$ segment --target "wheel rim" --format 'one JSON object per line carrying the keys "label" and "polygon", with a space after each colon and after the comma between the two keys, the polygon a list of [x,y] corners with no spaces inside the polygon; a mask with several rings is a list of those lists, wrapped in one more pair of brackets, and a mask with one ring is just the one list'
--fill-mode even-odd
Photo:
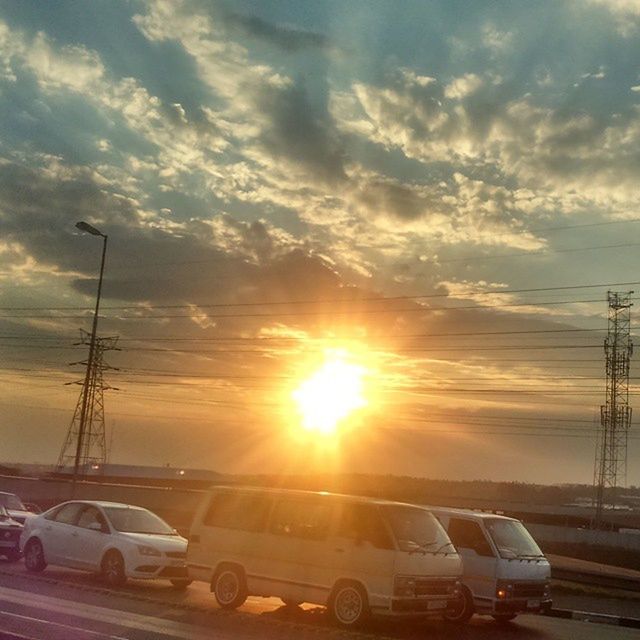
{"label": "wheel rim", "polygon": [[237,575],[233,572],[223,572],[218,578],[216,582],[216,588],[215,592],[219,601],[224,604],[228,604],[234,601],[239,592],[239,581]]}
{"label": "wheel rim", "polygon": [[41,544],[37,542],[31,542],[28,547],[25,559],[27,566],[32,569],[37,567],[41,564],[41,560],[43,556]]}
{"label": "wheel rim", "polygon": [[352,624],[360,618],[363,610],[363,602],[362,597],[358,590],[352,587],[347,587],[340,590],[336,595],[334,607],[336,617],[342,624]]}
{"label": "wheel rim", "polygon": [[121,577],[122,573],[122,563],[119,557],[114,555],[110,555],[105,561],[105,576],[109,582],[117,581]]}
{"label": "wheel rim", "polygon": [[468,604],[467,598],[464,592],[461,592],[458,600],[453,611],[448,611],[445,615],[446,618],[450,620],[457,620],[461,619],[465,616],[467,612]]}

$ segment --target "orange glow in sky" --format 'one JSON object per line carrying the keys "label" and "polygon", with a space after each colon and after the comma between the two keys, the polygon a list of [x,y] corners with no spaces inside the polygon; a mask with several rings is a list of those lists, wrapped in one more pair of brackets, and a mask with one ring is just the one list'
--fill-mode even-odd
{"label": "orange glow in sky", "polygon": [[336,433],[340,424],[355,411],[368,405],[364,395],[364,378],[368,371],[366,367],[348,361],[348,355],[343,352],[327,352],[324,364],[291,393],[300,414],[302,427],[308,431],[330,436]]}

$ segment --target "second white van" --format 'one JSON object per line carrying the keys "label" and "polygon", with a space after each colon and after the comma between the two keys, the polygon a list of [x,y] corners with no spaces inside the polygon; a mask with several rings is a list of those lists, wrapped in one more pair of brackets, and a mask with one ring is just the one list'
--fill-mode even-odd
{"label": "second white van", "polygon": [[446,618],[455,622],[466,622],[475,613],[492,615],[499,622],[511,621],[521,612],[538,613],[551,607],[550,584],[550,565],[537,544],[522,523],[517,519],[475,511],[440,507],[429,507],[447,532],[463,561],[463,584],[461,598],[457,609],[447,611]]}
{"label": "second white van", "polygon": [[281,598],[286,605],[295,606],[303,602],[326,605],[334,621],[347,628],[361,623],[371,614],[404,615],[442,615],[455,608],[459,599],[461,560],[443,528],[428,510],[414,505],[336,494],[259,488],[215,487],[208,492],[196,514],[190,531],[187,560],[190,578],[208,583],[219,605],[224,608],[238,608],[249,595]]}

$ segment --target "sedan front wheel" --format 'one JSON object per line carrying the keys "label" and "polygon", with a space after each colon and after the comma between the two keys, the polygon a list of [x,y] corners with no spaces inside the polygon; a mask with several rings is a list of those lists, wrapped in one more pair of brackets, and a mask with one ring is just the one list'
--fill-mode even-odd
{"label": "sedan front wheel", "polygon": [[25,547],[25,563],[26,569],[30,572],[38,573],[43,571],[47,566],[42,545],[39,539],[35,538],[28,541]]}
{"label": "sedan front wheel", "polygon": [[124,585],[127,579],[125,571],[124,559],[118,551],[112,550],[106,554],[102,562],[102,576],[105,583],[110,586],[117,587]]}

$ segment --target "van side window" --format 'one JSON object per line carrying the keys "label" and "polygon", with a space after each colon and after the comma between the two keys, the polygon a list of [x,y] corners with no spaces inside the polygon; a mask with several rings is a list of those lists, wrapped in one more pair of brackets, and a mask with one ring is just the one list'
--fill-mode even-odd
{"label": "van side window", "polygon": [[470,520],[451,518],[449,523],[448,534],[456,548],[461,549],[473,549],[479,556],[494,557],[494,554],[479,524]]}
{"label": "van side window", "polygon": [[208,526],[247,531],[261,531],[265,529],[270,504],[270,500],[266,496],[228,493],[214,494],[212,502],[203,520],[204,524]]}
{"label": "van side window", "polygon": [[275,506],[271,521],[270,532],[279,535],[318,540],[326,538],[329,530],[332,509],[332,505],[327,501],[312,500],[308,501],[284,498],[278,501]]}
{"label": "van side window", "polygon": [[344,537],[357,543],[364,541],[369,542],[372,546],[382,549],[394,549],[393,541],[380,514],[374,506],[362,504],[343,504],[341,516],[336,534],[340,537]]}

